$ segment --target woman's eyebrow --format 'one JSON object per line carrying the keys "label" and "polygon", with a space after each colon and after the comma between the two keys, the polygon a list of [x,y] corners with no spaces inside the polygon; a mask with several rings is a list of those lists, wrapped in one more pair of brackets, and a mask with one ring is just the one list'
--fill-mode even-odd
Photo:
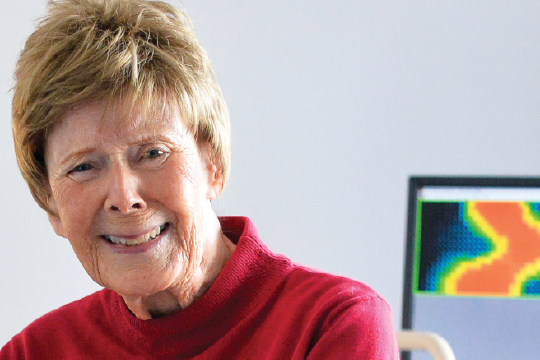
{"label": "woman's eyebrow", "polygon": [[160,134],[154,134],[150,135],[144,135],[137,139],[137,141],[133,142],[131,145],[141,144],[146,143],[150,143],[158,141],[160,141],[166,136],[164,136]]}
{"label": "woman's eyebrow", "polygon": [[64,158],[58,163],[59,167],[63,167],[67,164],[72,162],[77,159],[87,156],[87,155],[96,151],[96,147],[87,147],[89,148],[84,148],[74,152],[72,152]]}
{"label": "woman's eyebrow", "polygon": [[128,145],[144,145],[156,143],[175,143],[178,141],[175,141],[174,137],[170,135],[171,134],[167,132],[165,133],[157,133],[150,135],[146,135],[142,136],[135,141]]}

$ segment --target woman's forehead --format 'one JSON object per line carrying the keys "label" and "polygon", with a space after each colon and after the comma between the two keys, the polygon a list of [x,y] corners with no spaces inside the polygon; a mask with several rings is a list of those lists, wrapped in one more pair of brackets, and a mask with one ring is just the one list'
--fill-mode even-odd
{"label": "woman's forehead", "polygon": [[127,101],[120,99],[115,99],[114,101],[100,100],[93,100],[80,103],[72,106],[64,112],[60,120],[52,130],[51,134],[62,128],[79,127],[84,124],[88,128],[92,128],[98,131],[114,130],[120,127],[125,129],[132,128],[137,129],[158,130],[160,126],[167,125],[171,125],[176,127],[180,130],[185,128],[186,124],[180,111],[178,105],[158,100],[154,103],[146,106],[142,103],[131,104]]}
{"label": "woman's forehead", "polygon": [[175,109],[167,108],[151,111],[145,111],[138,108],[127,109],[123,104],[108,104],[102,101],[93,101],[72,108],[66,112],[59,123],[49,135],[46,144],[46,152],[55,151],[62,153],[73,151],[77,148],[96,148],[103,144],[115,144],[122,146],[158,138],[167,137],[178,140],[186,136],[193,136],[182,121],[179,111]]}

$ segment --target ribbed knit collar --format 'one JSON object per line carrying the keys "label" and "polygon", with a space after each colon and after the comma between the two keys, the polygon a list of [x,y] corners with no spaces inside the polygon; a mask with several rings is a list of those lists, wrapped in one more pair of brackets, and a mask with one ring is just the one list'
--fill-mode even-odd
{"label": "ribbed knit collar", "polygon": [[279,283],[285,274],[291,270],[291,263],[284,257],[272,254],[260,240],[253,224],[247,217],[221,217],[220,220],[223,231],[237,246],[230,259],[208,291],[198,300],[188,307],[172,315],[152,320],[139,320],[129,310],[120,296],[115,293],[111,298],[111,311],[120,332],[124,335],[124,341],[135,342],[137,347],[144,349],[154,356],[191,358],[208,348],[222,337],[262,302]]}

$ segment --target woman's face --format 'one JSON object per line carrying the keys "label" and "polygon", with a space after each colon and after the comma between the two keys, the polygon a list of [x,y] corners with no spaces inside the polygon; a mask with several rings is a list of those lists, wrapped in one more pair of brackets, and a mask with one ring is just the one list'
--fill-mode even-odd
{"label": "woman's face", "polygon": [[204,260],[205,242],[209,236],[206,226],[216,219],[209,202],[220,193],[222,186],[216,166],[211,162],[207,146],[198,146],[193,136],[186,128],[177,111],[171,111],[162,118],[148,121],[136,113],[127,120],[114,108],[105,114],[103,103],[89,103],[69,111],[48,137],[46,147],[46,162],[51,192],[50,207],[59,217],[49,216],[56,233],[67,238],[88,274],[99,284],[114,290],[124,296],[145,296],[184,283],[189,284],[189,279]]}

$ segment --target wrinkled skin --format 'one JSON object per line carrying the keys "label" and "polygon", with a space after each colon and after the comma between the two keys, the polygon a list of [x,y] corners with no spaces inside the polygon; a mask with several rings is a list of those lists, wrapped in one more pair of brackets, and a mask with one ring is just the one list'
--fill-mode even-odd
{"label": "wrinkled skin", "polygon": [[[213,163],[208,145],[198,143],[186,128],[177,110],[171,108],[164,117],[156,121],[148,121],[136,112],[127,119],[123,118],[119,104],[106,111],[102,102],[84,103],[68,112],[48,137],[45,150],[50,189],[49,207],[57,216],[50,215],[49,219],[56,233],[68,239],[84,268],[95,282],[119,293],[130,310],[140,319],[148,319],[173,313],[191,304],[206,291],[222,269],[234,249],[234,245],[223,234],[210,202],[220,194],[223,185],[220,169]],[[163,232],[153,239],[149,238],[158,227]],[[110,239],[122,238],[127,244],[115,244]]]}

